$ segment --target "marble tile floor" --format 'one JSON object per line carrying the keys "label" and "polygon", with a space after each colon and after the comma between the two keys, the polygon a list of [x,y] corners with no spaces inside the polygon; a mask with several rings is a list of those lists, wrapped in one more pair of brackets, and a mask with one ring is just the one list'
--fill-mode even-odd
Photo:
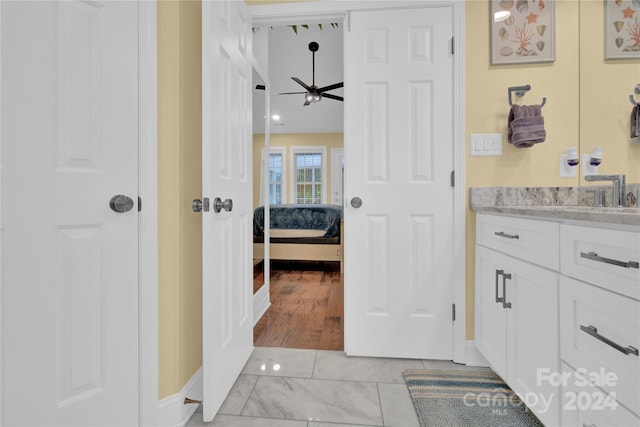
{"label": "marble tile floor", "polygon": [[485,370],[489,368],[465,366],[448,361],[347,357],[344,352],[336,351],[256,347],[250,358],[212,423],[203,423],[200,408],[191,418],[186,427],[366,427],[370,426],[419,427],[414,408],[402,375],[404,369],[430,369]]}

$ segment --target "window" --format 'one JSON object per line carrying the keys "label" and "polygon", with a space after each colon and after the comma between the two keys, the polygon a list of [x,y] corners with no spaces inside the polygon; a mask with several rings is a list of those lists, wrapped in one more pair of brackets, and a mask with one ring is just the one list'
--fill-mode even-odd
{"label": "window", "polygon": [[269,204],[282,204],[283,171],[283,158],[282,153],[275,153],[271,152],[269,156]]}
{"label": "window", "polygon": [[[285,149],[282,147],[271,147],[269,151],[269,157],[267,161],[268,170],[268,174],[267,178],[268,182],[268,204],[281,204],[285,203],[286,196],[285,187],[286,178],[285,167]],[[263,197],[264,192],[261,190],[260,204],[263,205],[264,195]],[[261,174],[262,187],[264,190],[264,175]],[[265,153],[263,149],[263,158],[264,160]]]}
{"label": "window", "polygon": [[325,176],[325,163],[324,161],[326,148],[314,148],[292,147],[293,169],[293,175],[295,178],[292,183],[293,187],[294,202],[300,204],[319,204],[324,203],[326,183]]}

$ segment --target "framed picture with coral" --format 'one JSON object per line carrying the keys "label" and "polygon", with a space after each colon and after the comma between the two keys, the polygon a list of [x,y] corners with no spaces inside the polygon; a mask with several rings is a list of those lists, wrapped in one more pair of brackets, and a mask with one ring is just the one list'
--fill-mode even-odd
{"label": "framed picture with coral", "polygon": [[555,0],[490,0],[491,42],[491,65],[545,62],[555,61]]}
{"label": "framed picture with coral", "polygon": [[605,10],[605,24],[605,59],[625,59],[629,58],[640,59],[640,1],[636,0],[604,0]]}

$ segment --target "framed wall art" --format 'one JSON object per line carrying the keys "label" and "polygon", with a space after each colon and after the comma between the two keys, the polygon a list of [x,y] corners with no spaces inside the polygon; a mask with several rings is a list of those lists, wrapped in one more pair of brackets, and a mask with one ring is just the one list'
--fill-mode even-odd
{"label": "framed wall art", "polygon": [[631,58],[636,59],[640,58],[640,2],[636,0],[605,0],[604,26],[605,40],[605,59],[626,59]]}
{"label": "framed wall art", "polygon": [[555,4],[553,0],[490,0],[491,42],[491,65],[545,62],[555,61]]}

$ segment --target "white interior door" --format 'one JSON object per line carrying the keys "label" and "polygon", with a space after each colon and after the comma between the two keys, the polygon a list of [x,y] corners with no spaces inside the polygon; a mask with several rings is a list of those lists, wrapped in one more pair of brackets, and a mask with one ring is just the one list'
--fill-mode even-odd
{"label": "white interior door", "polygon": [[345,351],[351,355],[447,359],[452,359],[453,345],[452,301],[453,295],[453,189],[450,183],[453,160],[453,64],[451,47],[453,15],[450,7],[351,12],[350,31],[346,33],[345,76],[346,139],[345,148]]}
{"label": "white interior door", "polygon": [[[205,421],[212,420],[247,360],[253,348],[252,226],[252,112],[251,87],[252,83],[251,50],[251,26],[246,6],[242,1],[225,0],[221,1],[204,1],[202,5],[203,127],[203,197],[210,199],[211,209],[203,212],[203,415]],[[216,197],[224,204],[220,212],[216,212]]]}
{"label": "white interior door", "polygon": [[[138,422],[138,2],[65,1],[19,2],[1,1],[1,114],[2,296],[2,425],[88,426],[92,425],[131,426]],[[119,193],[130,198],[130,210],[118,213],[110,208],[110,199]]]}

